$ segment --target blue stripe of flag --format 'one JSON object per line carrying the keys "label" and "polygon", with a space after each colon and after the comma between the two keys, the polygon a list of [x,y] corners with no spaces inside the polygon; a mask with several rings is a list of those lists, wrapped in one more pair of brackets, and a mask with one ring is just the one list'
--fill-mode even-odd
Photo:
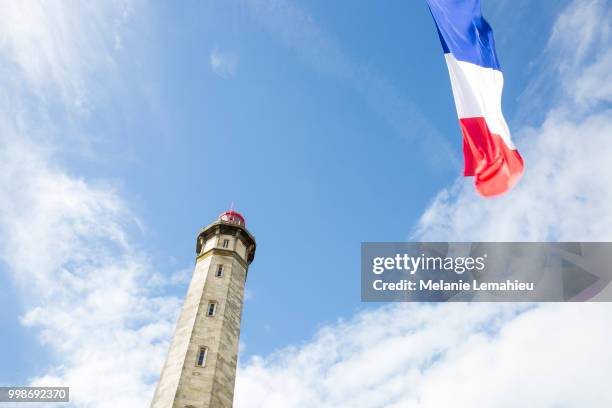
{"label": "blue stripe of flag", "polygon": [[496,54],[493,33],[491,27],[481,14],[480,0],[427,0],[432,15],[435,21],[444,53],[452,53],[457,60],[468,62],[484,67],[496,69],[502,71]]}

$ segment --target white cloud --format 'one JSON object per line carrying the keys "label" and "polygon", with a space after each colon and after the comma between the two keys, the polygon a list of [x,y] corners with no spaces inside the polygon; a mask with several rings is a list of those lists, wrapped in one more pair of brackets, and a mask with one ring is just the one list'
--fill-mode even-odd
{"label": "white cloud", "polygon": [[35,87],[39,97],[39,103],[44,105],[50,92],[55,93],[61,100],[63,108],[78,114],[88,113],[93,98],[85,82],[88,76],[101,69],[112,70],[114,61],[112,52],[117,44],[121,42],[121,31],[126,20],[130,16],[133,0],[114,0],[100,3],[61,2],[51,6],[45,1],[7,2],[3,4],[3,11],[0,15],[0,46],[3,68],[10,70],[2,75],[12,74],[19,75],[29,87]]}
{"label": "white cloud", "polygon": [[34,385],[67,385],[71,387],[71,399],[76,406],[106,407],[139,406],[149,399],[167,349],[167,341],[173,329],[179,304],[179,299],[152,296],[148,289],[151,265],[130,241],[129,225],[135,221],[124,203],[113,189],[94,186],[84,180],[72,177],[57,167],[51,156],[30,143],[13,141],[9,147],[0,151],[0,196],[5,198],[0,204],[0,232],[3,237],[0,254],[21,288],[27,310],[21,321],[38,332],[43,345],[52,352],[54,364],[30,382]]}
{"label": "white cloud", "polygon": [[[236,407],[424,407],[468,406],[473,407],[558,406],[609,406],[612,402],[607,380],[612,356],[608,346],[612,328],[611,309],[606,303],[587,304],[543,304],[530,307],[508,304],[485,304],[397,305],[362,313],[349,321],[326,327],[305,344],[280,350],[266,357],[255,357],[241,365],[237,380]],[[609,108],[610,42],[610,14],[603,1],[575,2],[562,13],[555,25],[547,53],[551,57],[547,80],[557,84],[562,94],[548,111],[542,125],[515,130],[517,142],[526,162],[526,173],[515,190],[499,198],[486,200],[477,195],[470,179],[462,179],[440,193],[422,217],[413,237],[420,240],[465,241],[611,240],[612,234],[612,173],[609,169],[612,158],[612,113]]]}
{"label": "white cloud", "polygon": [[101,407],[143,406],[149,400],[163,361],[179,305],[178,298],[152,296],[147,285],[151,278],[151,265],[133,241],[138,229],[138,221],[118,192],[107,184],[76,177],[66,170],[58,160],[59,154],[68,145],[65,132],[78,129],[78,121],[87,117],[101,90],[99,79],[112,80],[114,55],[130,5],[116,2],[84,3],[52,3],[31,1],[6,3],[0,18],[0,53],[2,98],[0,105],[0,260],[19,286],[26,309],[21,321],[37,334],[51,356],[49,364],[30,382],[35,385],[66,385],[71,387],[71,401],[74,406]]}
{"label": "white cloud", "polygon": [[612,401],[605,379],[612,356],[607,346],[612,330],[607,309],[595,304],[547,305],[535,308],[517,304],[457,304],[391,306],[359,314],[349,321],[324,328],[307,344],[280,350],[267,357],[254,357],[240,368],[237,381],[235,405],[240,408],[257,407],[292,408],[303,407],[340,408],[469,406],[474,407],[559,406],[608,406]]}
{"label": "white cloud", "polygon": [[[564,88],[567,94],[573,96],[576,107],[581,110],[591,109],[599,103],[612,103],[612,50],[609,46],[612,42],[612,10],[607,2],[600,0],[592,0],[573,4],[569,12],[558,20],[548,46],[553,48],[556,43],[566,44],[562,47],[556,47],[563,58],[563,63],[556,68],[564,75]],[[597,21],[603,24],[584,24],[590,21]]]}
{"label": "white cloud", "polygon": [[232,77],[236,75],[239,59],[237,54],[230,52],[222,52],[216,49],[213,49],[210,54],[209,60],[212,71],[217,75],[223,78],[227,78]]}

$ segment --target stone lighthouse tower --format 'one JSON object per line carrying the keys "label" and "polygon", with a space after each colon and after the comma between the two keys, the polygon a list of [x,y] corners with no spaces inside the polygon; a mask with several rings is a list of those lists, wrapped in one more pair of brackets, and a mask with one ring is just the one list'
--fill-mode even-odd
{"label": "stone lighthouse tower", "polygon": [[221,214],[217,221],[202,229],[198,235],[196,246],[196,262],[193,275],[152,403],[151,408],[219,408],[232,407],[244,290],[248,267],[254,258],[256,246],[255,238],[246,229],[244,217],[231,209]]}

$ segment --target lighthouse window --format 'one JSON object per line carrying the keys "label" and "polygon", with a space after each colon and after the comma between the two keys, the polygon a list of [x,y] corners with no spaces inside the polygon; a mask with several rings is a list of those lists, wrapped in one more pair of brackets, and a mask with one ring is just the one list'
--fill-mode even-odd
{"label": "lighthouse window", "polygon": [[211,316],[211,317],[215,315],[217,303],[215,302],[209,302],[207,312],[207,316]]}
{"label": "lighthouse window", "polygon": [[223,248],[228,248],[229,246],[229,241],[228,239],[224,239],[222,245]]}
{"label": "lighthouse window", "polygon": [[223,273],[223,265],[218,265],[215,276],[218,277],[222,277]]}
{"label": "lighthouse window", "polygon": [[205,347],[201,347],[199,350],[197,358],[197,362],[196,365],[202,367],[204,367],[206,362],[207,352],[207,348]]}

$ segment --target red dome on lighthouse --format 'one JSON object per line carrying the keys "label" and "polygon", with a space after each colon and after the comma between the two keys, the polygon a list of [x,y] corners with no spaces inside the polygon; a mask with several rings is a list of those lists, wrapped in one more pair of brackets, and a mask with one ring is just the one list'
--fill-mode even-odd
{"label": "red dome on lighthouse", "polygon": [[239,213],[233,210],[229,210],[224,212],[219,215],[219,220],[225,222],[235,224],[242,226],[245,226],[246,224],[244,217]]}

